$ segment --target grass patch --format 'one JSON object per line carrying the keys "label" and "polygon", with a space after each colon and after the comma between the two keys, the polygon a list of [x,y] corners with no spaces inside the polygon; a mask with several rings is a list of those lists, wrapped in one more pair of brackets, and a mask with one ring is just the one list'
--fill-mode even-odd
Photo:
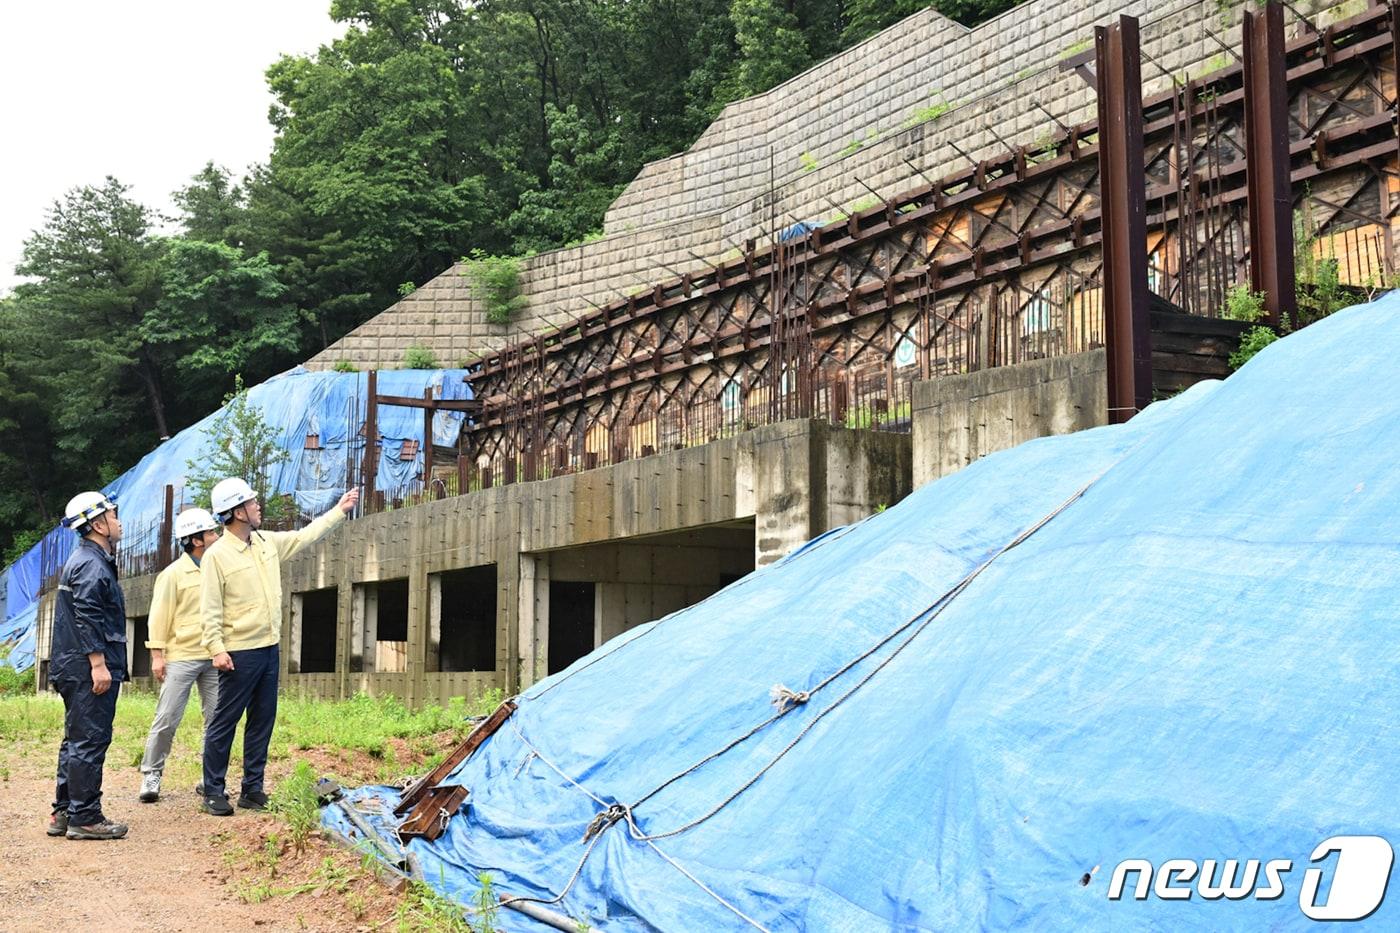
{"label": "grass patch", "polygon": [[[315,786],[317,778],[309,763],[303,760],[296,762],[291,773],[278,784],[269,800],[269,807],[272,812],[282,817],[287,824],[289,841],[298,854],[304,851],[306,842],[319,825],[320,813]],[[271,837],[269,843],[273,842],[277,837]]]}
{"label": "grass patch", "polygon": [[3,663],[10,650],[9,645],[0,646],[0,697],[19,695],[33,695],[35,691],[35,674],[33,670],[19,671]]}
{"label": "grass patch", "polygon": [[503,700],[503,692],[498,689],[484,692],[469,704],[465,698],[454,697],[446,707],[427,706],[419,710],[410,710],[396,697],[359,694],[346,701],[332,702],[283,697],[279,702],[278,732],[288,748],[301,750],[323,747],[364,751],[372,757],[382,759],[391,754],[390,738],[415,739],[453,730],[465,738],[467,717],[489,714]]}
{"label": "grass patch", "polygon": [[[435,735],[460,742],[471,728],[465,717],[486,715],[502,702],[502,690],[486,691],[471,700],[455,697],[448,705],[409,710],[395,696],[373,697],[361,694],[344,701],[328,701],[282,696],[268,758],[274,763],[285,762],[312,748],[320,750],[316,755],[339,754],[336,778],[353,783],[380,782],[401,776],[404,769],[425,770],[443,758]],[[15,758],[31,755],[56,756],[63,729],[63,703],[55,693],[0,694],[0,768]],[[116,710],[108,768],[138,766],[156,707],[156,694],[124,685]],[[166,787],[193,787],[201,778],[202,723],[199,703],[192,697],[175,737],[164,775]],[[229,773],[236,775],[241,771],[241,736],[235,735]],[[401,740],[409,756],[425,756],[425,761],[403,760],[394,750],[391,740]],[[369,756],[368,762],[356,757],[357,751]]]}

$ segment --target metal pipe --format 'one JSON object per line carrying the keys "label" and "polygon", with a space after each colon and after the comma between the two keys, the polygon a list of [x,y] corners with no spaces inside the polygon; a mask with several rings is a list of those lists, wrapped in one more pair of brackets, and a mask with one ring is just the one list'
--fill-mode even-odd
{"label": "metal pipe", "polygon": [[374,830],[357,810],[345,800],[339,800],[333,804],[345,814],[352,824],[361,832],[363,836],[383,854],[391,866],[401,873],[404,873],[404,865],[407,860],[405,853],[392,847],[378,832]]}
{"label": "metal pipe", "polygon": [[499,897],[501,905],[518,912],[539,922],[567,933],[576,933],[580,928],[580,924],[566,916],[544,908],[537,904],[530,902],[525,902],[502,893]]}

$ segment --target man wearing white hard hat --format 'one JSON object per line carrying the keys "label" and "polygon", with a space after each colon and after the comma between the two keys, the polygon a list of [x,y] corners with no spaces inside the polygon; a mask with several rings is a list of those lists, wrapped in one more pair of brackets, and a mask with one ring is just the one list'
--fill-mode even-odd
{"label": "man wearing white hard hat", "polygon": [[202,643],[203,630],[200,603],[200,565],[205,552],[218,538],[218,523],[207,510],[192,507],[181,512],[175,519],[175,533],[184,553],[160,572],[154,583],[148,619],[149,635],[146,646],[151,652],[151,674],[162,684],[155,714],[140,767],[143,777],[139,800],[145,804],[159,800],[163,771],[175,734],[184,715],[192,688],[197,686],[205,726],[211,721],[217,695],[218,673]]}
{"label": "man wearing white hard hat", "polygon": [[127,833],[127,826],[107,820],[101,808],[103,768],[111,738],[119,684],[128,678],[125,605],[115,562],[115,550],[123,532],[114,500],[99,492],[85,492],[74,497],[67,505],[63,524],[76,532],[81,539],[61,571],[56,597],[48,679],[63,700],[65,708],[64,734],[59,753],[56,794],[47,835],[88,840],[120,839]]}
{"label": "man wearing white hard hat", "polygon": [[215,485],[210,495],[213,509],[225,526],[225,534],[208,549],[201,564],[202,643],[219,672],[218,703],[205,732],[203,794],[205,811],[222,817],[234,813],[226,795],[225,780],[235,729],[245,712],[243,775],[238,806],[245,809],[264,810],[267,803],[263,783],[268,747],[276,715],[280,654],[282,590],[279,565],[333,529],[355,508],[360,495],[356,488],[345,493],[335,507],[300,531],[260,533],[261,507],[254,490],[241,478],[228,478]]}

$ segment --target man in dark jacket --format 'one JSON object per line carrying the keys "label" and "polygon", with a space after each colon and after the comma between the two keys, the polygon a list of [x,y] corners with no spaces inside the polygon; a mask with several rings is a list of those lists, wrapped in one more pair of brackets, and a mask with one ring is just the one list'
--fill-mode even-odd
{"label": "man in dark jacket", "polygon": [[115,503],[101,493],[87,492],[72,498],[66,509],[64,523],[82,538],[63,568],[58,585],[48,679],[65,703],[65,728],[58,761],[56,794],[48,834],[73,839],[119,839],[127,833],[127,826],[107,820],[101,810],[101,785],[106,754],[110,744],[119,684],[127,678],[126,611],[115,564],[115,548],[122,534]]}

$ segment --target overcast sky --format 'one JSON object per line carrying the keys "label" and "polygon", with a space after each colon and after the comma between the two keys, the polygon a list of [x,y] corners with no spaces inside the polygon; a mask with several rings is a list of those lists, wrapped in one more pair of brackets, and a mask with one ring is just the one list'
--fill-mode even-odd
{"label": "overcast sky", "polygon": [[309,53],[344,31],[328,15],[330,0],[240,0],[234,3],[205,0],[69,0],[63,3],[0,2],[0,91],[5,132],[0,147],[0,294],[12,288],[24,238],[42,224],[47,207],[69,187],[100,183],[108,173],[133,186],[132,196],[153,208],[172,213],[169,195],[211,159],[241,174],[248,164],[265,160],[272,140],[264,71],[281,54]]}

